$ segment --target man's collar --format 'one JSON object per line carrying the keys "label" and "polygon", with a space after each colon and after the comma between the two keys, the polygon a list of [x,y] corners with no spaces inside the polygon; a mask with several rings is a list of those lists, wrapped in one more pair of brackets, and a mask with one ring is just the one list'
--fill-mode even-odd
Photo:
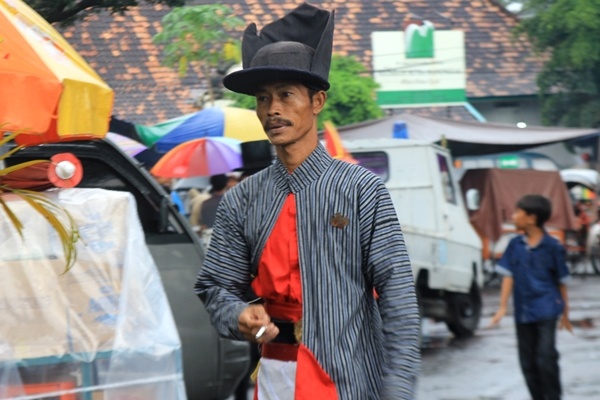
{"label": "man's collar", "polygon": [[295,169],[293,173],[289,173],[281,161],[277,159],[274,166],[277,185],[281,187],[283,190],[287,190],[293,193],[297,193],[301,191],[319,178],[323,172],[327,169],[333,160],[322,145],[319,143],[313,152]]}
{"label": "man's collar", "polygon": [[[539,243],[534,247],[539,247],[540,245],[547,244],[550,240],[552,237],[550,234],[549,235],[545,229],[543,231],[543,236]],[[528,237],[526,234],[523,234],[521,235],[522,241],[526,246],[529,246],[528,241]]]}

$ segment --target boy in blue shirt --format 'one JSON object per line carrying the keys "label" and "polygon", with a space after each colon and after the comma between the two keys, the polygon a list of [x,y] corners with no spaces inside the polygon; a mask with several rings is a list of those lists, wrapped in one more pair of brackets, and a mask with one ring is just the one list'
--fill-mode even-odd
{"label": "boy in blue shirt", "polygon": [[519,200],[512,218],[516,228],[524,233],[512,239],[497,266],[496,271],[503,276],[501,287],[500,307],[492,319],[490,326],[497,325],[507,312],[508,299],[512,291],[520,363],[528,388],[533,400],[553,400],[561,398],[561,389],[558,360],[559,355],[555,345],[557,321],[560,329],[565,328],[572,333],[572,327],[568,318],[568,300],[566,283],[569,279],[569,272],[565,262],[565,251],[560,242],[546,233],[544,225],[551,215],[552,209],[551,202],[545,197],[538,195],[527,195]]}

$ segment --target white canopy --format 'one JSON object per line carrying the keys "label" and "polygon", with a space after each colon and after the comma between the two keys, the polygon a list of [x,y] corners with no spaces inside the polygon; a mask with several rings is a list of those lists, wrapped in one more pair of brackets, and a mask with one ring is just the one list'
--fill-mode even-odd
{"label": "white canopy", "polygon": [[598,191],[600,184],[600,175],[597,171],[589,169],[565,169],[560,171],[561,176],[564,181],[568,183],[578,184],[583,185],[589,188],[594,191]]}
{"label": "white canopy", "polygon": [[449,143],[449,147],[454,155],[485,154],[518,150],[524,148],[576,139],[599,134],[599,129],[582,129],[530,126],[523,128],[519,128],[513,125],[503,124],[459,121],[439,118],[426,118],[408,114],[400,114],[386,118],[338,128],[342,140],[385,138],[392,138],[396,123],[405,123],[407,137],[411,139],[418,139],[433,142],[440,142],[444,137]]}

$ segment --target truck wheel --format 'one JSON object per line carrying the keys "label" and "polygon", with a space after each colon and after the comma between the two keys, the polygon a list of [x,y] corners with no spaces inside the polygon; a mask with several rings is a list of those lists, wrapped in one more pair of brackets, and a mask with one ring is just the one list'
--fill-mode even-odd
{"label": "truck wheel", "polygon": [[448,317],[446,324],[449,330],[458,338],[472,336],[478,326],[481,315],[482,306],[481,295],[477,284],[474,282],[469,293],[450,293],[447,297]]}

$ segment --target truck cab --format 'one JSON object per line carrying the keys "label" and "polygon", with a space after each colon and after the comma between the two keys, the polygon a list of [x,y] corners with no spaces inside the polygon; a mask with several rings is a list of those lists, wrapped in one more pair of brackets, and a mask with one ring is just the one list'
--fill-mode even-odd
{"label": "truck cab", "polygon": [[360,164],[381,177],[389,191],[401,224],[416,282],[417,293],[423,317],[445,322],[451,332],[460,337],[472,335],[478,326],[481,312],[481,298],[479,289],[483,283],[481,271],[481,240],[470,223],[456,179],[450,154],[446,149],[431,143],[406,139],[343,140],[345,147]]}

